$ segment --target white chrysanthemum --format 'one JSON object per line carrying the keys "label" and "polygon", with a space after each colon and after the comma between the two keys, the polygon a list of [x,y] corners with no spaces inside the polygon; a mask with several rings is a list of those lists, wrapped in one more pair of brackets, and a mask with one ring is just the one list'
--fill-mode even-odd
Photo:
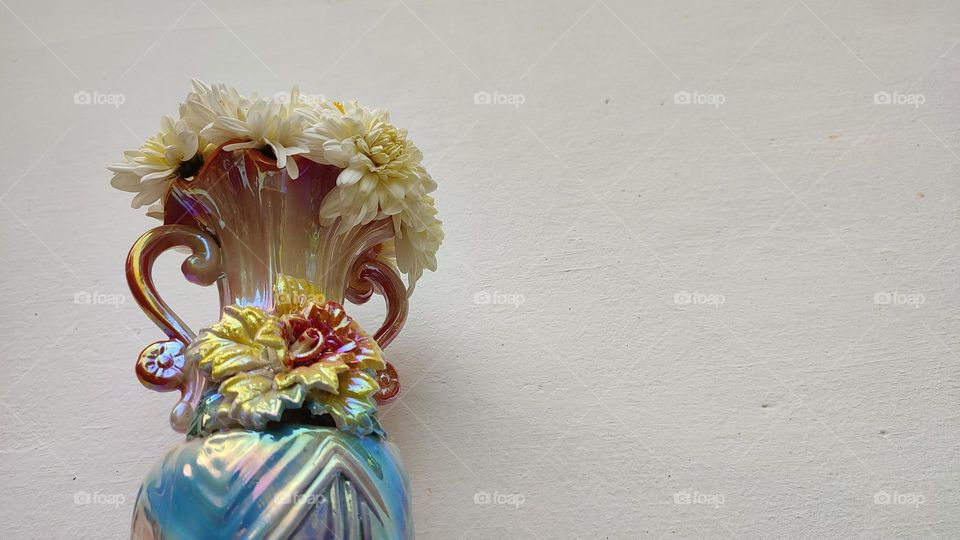
{"label": "white chrysanthemum", "polygon": [[[233,116],[218,115],[213,122],[202,129],[201,134],[204,140],[215,146],[219,146],[231,140],[240,139],[244,141],[225,145],[224,150],[268,147],[272,150],[279,168],[286,168],[292,179],[298,178],[299,172],[295,160],[289,158],[295,155],[308,153],[307,139],[304,135],[304,129],[308,126],[307,119],[286,104],[266,99],[256,99],[251,101],[247,110],[238,109],[238,114]],[[293,95],[298,92],[294,88]]]}
{"label": "white chrysanthemum", "polygon": [[298,87],[295,86],[291,92],[288,98],[282,94],[277,96],[287,100],[291,109],[305,118],[308,126],[312,126],[318,123],[325,112],[334,110],[336,106],[322,96],[314,95],[305,95],[300,92]]}
{"label": "white chrysanthemum", "polygon": [[408,294],[413,292],[416,282],[420,277],[425,269],[435,271],[437,267],[436,254],[443,240],[442,222],[436,217],[437,211],[434,205],[434,198],[424,195],[417,206],[412,205],[400,215],[399,222],[398,232],[394,239],[394,248],[398,268],[407,275],[409,286]]}
{"label": "white chrysanthemum", "polygon": [[[192,79],[192,90],[180,107],[180,116],[195,133],[200,134],[203,129],[211,125],[220,117],[225,117],[243,120],[252,104],[251,100],[239,94],[237,90],[224,84],[208,85],[196,79]],[[200,149],[206,156],[217,147],[200,137]]]}
{"label": "white chrysanthemum", "polygon": [[354,101],[345,107],[337,102],[333,107],[313,112],[317,121],[306,131],[310,159],[323,163],[329,163],[342,169],[337,180],[337,187],[325,200],[321,208],[321,216],[326,219],[341,218],[347,227],[366,223],[380,216],[394,216],[404,211],[412,194],[416,200],[436,187],[433,181],[420,163],[422,156],[420,151],[408,138],[405,130],[397,128],[389,122],[389,114],[384,110],[363,108]]}
{"label": "white chrysanthemum", "polygon": [[162,199],[174,178],[178,176],[185,177],[193,176],[202,161],[202,157],[198,155],[198,136],[183,119],[175,121],[170,116],[163,116],[160,132],[146,141],[142,147],[138,150],[124,152],[124,162],[107,167],[114,173],[111,183],[116,189],[136,193],[131,205],[135,208],[154,203],[159,203],[150,208],[149,215],[155,215],[162,210]]}

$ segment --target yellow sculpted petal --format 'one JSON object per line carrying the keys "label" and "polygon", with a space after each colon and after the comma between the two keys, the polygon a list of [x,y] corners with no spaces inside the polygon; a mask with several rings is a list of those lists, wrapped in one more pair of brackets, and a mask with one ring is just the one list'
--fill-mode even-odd
{"label": "yellow sculpted petal", "polygon": [[314,391],[310,393],[309,407],[313,415],[331,414],[338,428],[342,430],[360,435],[366,435],[374,429],[373,415],[377,408],[374,396],[380,390],[375,378],[363,371],[351,371],[341,374],[337,394]]}
{"label": "yellow sculpted petal", "polygon": [[300,408],[307,395],[307,389],[301,385],[294,385],[288,388],[278,389],[274,387],[272,378],[260,375],[239,374],[232,377],[221,384],[220,391],[225,398],[220,408],[224,414],[250,429],[263,429],[269,421],[279,421],[284,410]]}
{"label": "yellow sculpted petal", "polygon": [[339,386],[339,374],[350,370],[347,365],[339,355],[331,355],[310,365],[299,367],[287,372],[276,375],[275,380],[278,388],[285,388],[295,385],[302,385],[307,389],[315,389],[337,394]]}
{"label": "yellow sculpted petal", "polygon": [[364,339],[359,342],[357,347],[351,353],[355,355],[355,360],[358,364],[359,369],[366,370],[374,370],[378,371],[386,368],[386,363],[383,357],[383,352],[375,341],[364,333]]}
{"label": "yellow sculpted petal", "polygon": [[223,382],[220,387],[220,391],[223,395],[237,403],[245,402],[262,396],[270,391],[273,387],[271,379],[267,377],[259,375],[255,375],[240,374],[232,377]]}
{"label": "yellow sculpted petal", "polygon": [[220,381],[235,374],[254,370],[269,366],[279,361],[285,355],[285,343],[280,332],[280,327],[276,318],[255,307],[244,307],[226,306],[221,321],[202,330],[198,338],[190,346],[187,351],[187,360],[194,361],[213,381]]}

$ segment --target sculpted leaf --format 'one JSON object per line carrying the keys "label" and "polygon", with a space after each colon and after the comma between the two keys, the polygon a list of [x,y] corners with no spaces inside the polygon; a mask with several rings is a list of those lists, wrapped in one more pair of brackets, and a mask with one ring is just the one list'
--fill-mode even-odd
{"label": "sculpted leaf", "polygon": [[226,306],[221,321],[203,330],[197,340],[191,344],[187,352],[188,358],[196,363],[214,381],[218,382],[238,373],[252,371],[277,364],[284,357],[286,345],[280,333],[280,328],[276,318],[254,307]]}

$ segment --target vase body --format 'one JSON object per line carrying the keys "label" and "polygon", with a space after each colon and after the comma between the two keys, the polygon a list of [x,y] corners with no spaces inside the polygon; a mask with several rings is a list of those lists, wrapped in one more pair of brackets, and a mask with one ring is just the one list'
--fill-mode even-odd
{"label": "vase body", "polygon": [[412,524],[408,522],[409,511],[407,478],[394,445],[379,435],[356,437],[333,428],[287,425],[268,432],[238,430],[218,433],[186,442],[171,450],[148,475],[138,494],[133,525],[133,537],[145,539],[162,538],[194,538],[217,539],[254,538],[325,539],[412,538]]}
{"label": "vase body", "polygon": [[[406,293],[393,266],[383,260],[384,243],[393,237],[390,220],[375,221],[343,231],[339,221],[323,222],[318,215],[322,199],[335,185],[338,169],[299,159],[300,177],[292,179],[256,150],[214,153],[194,180],[175,182],[167,199],[166,224],[144,235],[133,248],[128,262],[128,282],[142,308],[170,338],[145,349],[137,368],[142,383],[157,390],[180,390],[181,398],[170,417],[174,428],[189,433],[186,441],[169,451],[147,476],[137,496],[131,538],[142,539],[219,538],[371,539],[413,537],[407,476],[395,448],[377,422],[374,431],[361,435],[336,428],[328,418],[300,414],[280,417],[262,429],[204,429],[200,411],[213,390],[197,366],[185,359],[183,352],[197,337],[156,294],[148,272],[156,256],[172,246],[185,245],[194,251],[183,267],[187,279],[202,284],[217,284],[222,311],[249,306],[268,312],[314,293],[331,302],[364,302],[375,293],[383,295],[388,305],[388,318],[375,337],[383,348],[398,332],[406,313]],[[398,390],[392,366],[377,373],[381,399],[392,397]]]}

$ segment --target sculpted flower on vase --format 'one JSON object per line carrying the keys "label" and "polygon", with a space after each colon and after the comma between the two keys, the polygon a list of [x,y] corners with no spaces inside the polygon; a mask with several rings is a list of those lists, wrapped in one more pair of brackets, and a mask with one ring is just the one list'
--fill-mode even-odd
{"label": "sculpted flower on vase", "polygon": [[184,345],[176,340],[168,340],[154,343],[145,348],[141,353],[137,367],[138,377],[149,387],[160,390],[173,389],[180,381],[180,377],[184,370],[185,364],[183,353]]}
{"label": "sculpted flower on vase", "polygon": [[226,307],[221,321],[205,329],[187,351],[187,359],[195,362],[211,381],[219,386],[209,403],[211,417],[217,420],[212,430],[229,427],[233,423],[252,429],[263,429],[269,421],[279,421],[284,411],[305,406],[316,416],[330,415],[340,429],[361,434],[369,433],[375,426],[372,416],[377,408],[373,397],[380,389],[372,373],[385,367],[381,349],[335,301],[318,304],[310,301],[303,310],[278,317],[255,307]]}
{"label": "sculpted flower on vase", "polygon": [[[288,365],[298,366],[282,376],[285,381],[294,380],[310,389],[310,398],[307,403],[310,412],[316,416],[330,414],[339,429],[358,434],[370,433],[375,427],[373,417],[377,407],[374,397],[380,388],[372,373],[386,367],[382,352],[375,341],[363,331],[355,321],[347,315],[342,306],[333,301],[322,305],[312,303],[300,313],[282,317],[283,333],[288,343],[293,342],[298,346],[291,346],[288,355]],[[335,389],[318,384],[328,371],[323,367],[341,362],[347,367],[337,370],[338,377]]]}
{"label": "sculpted flower on vase", "polygon": [[[384,368],[383,354],[376,342],[362,330],[356,322],[348,316],[341,305],[333,301],[323,304],[311,303],[300,312],[281,317],[282,328],[281,332],[288,343],[299,342],[308,336],[318,341],[316,348],[310,352],[318,357],[340,355],[352,369],[367,370],[378,370]],[[292,363],[311,363],[314,357],[304,356],[288,354],[288,361]]]}

